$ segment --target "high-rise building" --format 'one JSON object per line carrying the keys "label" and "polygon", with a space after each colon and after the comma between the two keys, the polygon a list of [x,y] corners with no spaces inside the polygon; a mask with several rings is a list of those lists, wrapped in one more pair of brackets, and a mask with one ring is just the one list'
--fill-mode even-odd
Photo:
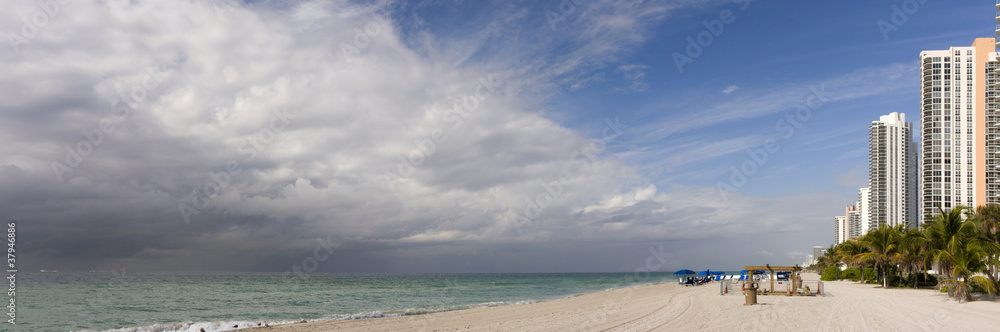
{"label": "high-rise building", "polygon": [[848,206],[845,214],[847,226],[847,239],[855,239],[861,236],[861,219],[860,214],[857,210],[855,206]]}
{"label": "high-rise building", "polygon": [[814,262],[824,255],[826,254],[826,248],[825,248],[821,246],[814,246],[813,249],[813,256]]}
{"label": "high-rise building", "polygon": [[846,216],[835,216],[835,235],[836,233],[835,243],[839,244],[847,240],[847,227]]}
{"label": "high-rise building", "polygon": [[921,132],[921,216],[925,219],[938,213],[938,206],[946,210],[960,206],[976,207],[988,203],[1000,203],[1000,149],[1000,145],[995,140],[1000,138],[997,133],[997,122],[1000,117],[997,110],[1000,102],[996,86],[998,75],[994,72],[998,67],[995,38],[976,38],[971,46],[921,52],[922,81]]}
{"label": "high-rise building", "polygon": [[836,243],[838,244],[850,239],[857,239],[861,234],[861,217],[855,206],[847,206],[845,209],[845,216],[836,216],[835,221]]}
{"label": "high-rise building", "polygon": [[859,214],[861,219],[860,225],[860,232],[859,236],[866,234],[871,229],[870,222],[870,210],[868,207],[870,196],[870,191],[868,187],[864,188],[859,188],[859,196],[857,204],[857,210]]}
{"label": "high-rise building", "polygon": [[[879,121],[872,121],[869,132],[869,199],[866,207],[868,212],[868,228],[864,233],[884,225],[890,226],[905,225],[912,228],[917,222],[918,217],[917,208],[917,147],[912,138],[912,123],[905,121],[905,114],[894,112],[880,117]],[[857,226],[861,228],[861,219]]]}

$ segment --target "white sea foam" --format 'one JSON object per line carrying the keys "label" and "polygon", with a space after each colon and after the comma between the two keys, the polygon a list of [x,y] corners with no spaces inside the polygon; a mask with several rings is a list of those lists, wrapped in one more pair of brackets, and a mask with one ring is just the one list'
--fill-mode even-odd
{"label": "white sea foam", "polygon": [[[156,324],[149,326],[124,328],[107,330],[106,332],[200,332],[202,329],[207,332],[227,331],[255,327],[264,325],[263,321],[254,322],[245,320],[232,320],[228,321],[208,322],[188,322],[168,324]],[[268,321],[267,324],[272,325],[287,324],[294,323],[294,321]],[[84,331],[92,331],[90,330],[81,330]]]}
{"label": "white sea foam", "polygon": [[[124,328],[108,330],[104,332],[199,332],[203,329],[207,332],[228,331],[263,326],[263,321],[231,320],[215,322],[188,322],[168,324],[157,324],[150,326]],[[411,308],[402,310],[384,311],[380,310],[341,315],[329,318],[317,319],[311,321],[329,321],[346,320],[375,319],[419,315],[458,310],[492,307],[508,305],[520,305],[533,303],[537,301],[518,301],[514,302],[486,302],[476,304],[426,308]],[[272,325],[290,324],[302,321],[297,319],[296,321],[268,321],[267,324]],[[89,332],[93,330],[80,330],[80,332]]]}
{"label": "white sea foam", "polygon": [[422,308],[410,308],[401,310],[383,311],[378,310],[351,314],[341,315],[325,320],[347,320],[387,318],[427,314],[441,312],[469,309],[482,308],[509,305],[517,305],[533,303],[537,301],[517,301],[515,302],[487,302],[475,304]]}

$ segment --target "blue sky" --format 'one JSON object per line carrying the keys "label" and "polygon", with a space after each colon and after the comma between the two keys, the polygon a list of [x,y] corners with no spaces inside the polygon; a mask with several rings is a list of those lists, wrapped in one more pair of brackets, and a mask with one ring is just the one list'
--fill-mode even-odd
{"label": "blue sky", "polygon": [[[902,111],[916,121],[919,51],[970,45],[975,37],[992,37],[995,8],[982,1],[809,1],[460,1],[397,2],[196,0],[184,2],[83,1],[64,4],[55,13],[31,3],[5,1],[0,27],[10,37],[0,56],[0,138],[9,143],[0,147],[0,204],[8,219],[19,220],[28,269],[232,270],[285,271],[300,268],[320,244],[332,254],[315,268],[320,272],[523,272],[670,271],[683,268],[737,269],[745,264],[800,264],[814,245],[828,246],[833,240],[833,220],[867,182],[867,127],[881,115]],[[731,21],[679,71],[674,54],[686,54],[689,40],[712,33],[704,23],[721,17]],[[906,21],[884,36],[877,22],[893,22],[894,8],[908,4]],[[756,167],[743,185],[731,180],[731,167]],[[812,108],[793,132],[786,117],[809,104]],[[46,17],[32,33],[22,17]],[[766,162],[755,162],[749,153],[767,147]],[[721,193],[720,182],[739,190]]]}
{"label": "blue sky", "polygon": [[[775,195],[822,191],[830,191],[844,196],[843,206],[850,202],[867,179],[867,125],[881,115],[891,112],[905,112],[915,123],[917,75],[913,65],[920,50],[969,45],[974,37],[989,37],[996,23],[989,14],[990,6],[970,1],[925,3],[886,41],[876,23],[881,19],[891,23],[892,5],[901,5],[902,1],[854,2],[826,2],[754,1],[745,11],[735,10],[736,20],[680,74],[669,55],[683,51],[687,38],[705,30],[701,21],[718,17],[720,10],[740,8],[738,4],[697,6],[666,19],[650,34],[649,40],[621,62],[648,66],[645,80],[649,87],[641,92],[622,94],[608,91],[629,82],[617,81],[563,94],[553,104],[578,106],[582,111],[552,117],[586,131],[586,123],[597,123],[595,118],[615,114],[639,123],[664,124],[690,115],[712,118],[713,114],[702,110],[740,111],[740,101],[757,101],[772,94],[784,94],[804,100],[808,95],[807,87],[835,80],[860,79],[880,85],[881,91],[868,95],[844,85],[829,94],[848,93],[852,95],[823,107],[773,157],[745,187],[747,194]],[[736,121],[719,121],[709,126],[659,139],[638,137],[631,143],[646,149],[668,148],[682,141],[715,146],[706,152],[718,156],[688,163],[674,170],[656,165],[678,154],[659,155],[637,154],[627,161],[645,166],[652,183],[665,188],[673,184],[705,186],[728,175],[727,167],[746,160],[735,139],[747,147],[761,144],[753,138],[775,136],[774,124],[792,107],[781,105],[767,112]],[[882,77],[869,77],[864,74],[881,71],[902,76],[898,79],[886,80]],[[603,105],[601,111],[583,105]],[[724,93],[727,87],[735,87],[735,92]],[[698,174],[694,177],[680,176],[688,172]],[[621,151],[627,151],[633,146],[620,146]]]}

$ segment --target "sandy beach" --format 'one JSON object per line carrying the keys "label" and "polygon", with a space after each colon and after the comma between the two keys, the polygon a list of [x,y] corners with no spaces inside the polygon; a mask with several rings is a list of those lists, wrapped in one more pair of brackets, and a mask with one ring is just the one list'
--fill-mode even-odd
{"label": "sandy beach", "polygon": [[[886,331],[989,330],[997,328],[1000,317],[1000,302],[978,301],[961,304],[947,298],[946,294],[929,290],[895,289],[884,290],[873,285],[842,281],[825,283],[827,296],[812,297],[760,296],[756,306],[744,306],[744,297],[737,291],[735,295],[719,296],[717,283],[691,287],[674,284],[650,285],[610,291],[539,303],[464,310],[394,318],[342,321],[322,321],[275,326],[265,330],[274,331],[554,331],[576,330],[603,331],[684,331],[703,330],[718,331],[751,330],[786,331]],[[806,285],[815,285],[818,275],[804,274]]]}

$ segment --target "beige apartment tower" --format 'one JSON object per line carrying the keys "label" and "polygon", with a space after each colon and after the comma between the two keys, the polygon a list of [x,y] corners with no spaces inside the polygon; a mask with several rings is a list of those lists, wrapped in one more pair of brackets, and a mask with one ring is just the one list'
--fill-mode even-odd
{"label": "beige apartment tower", "polygon": [[920,123],[921,147],[920,175],[921,185],[921,215],[924,219],[937,214],[939,206],[946,210],[961,206],[977,207],[989,203],[1000,203],[1000,141],[997,109],[1000,103],[996,88],[998,63],[995,38],[977,38],[970,47],[953,47],[947,50],[924,51],[920,53],[922,98]]}

